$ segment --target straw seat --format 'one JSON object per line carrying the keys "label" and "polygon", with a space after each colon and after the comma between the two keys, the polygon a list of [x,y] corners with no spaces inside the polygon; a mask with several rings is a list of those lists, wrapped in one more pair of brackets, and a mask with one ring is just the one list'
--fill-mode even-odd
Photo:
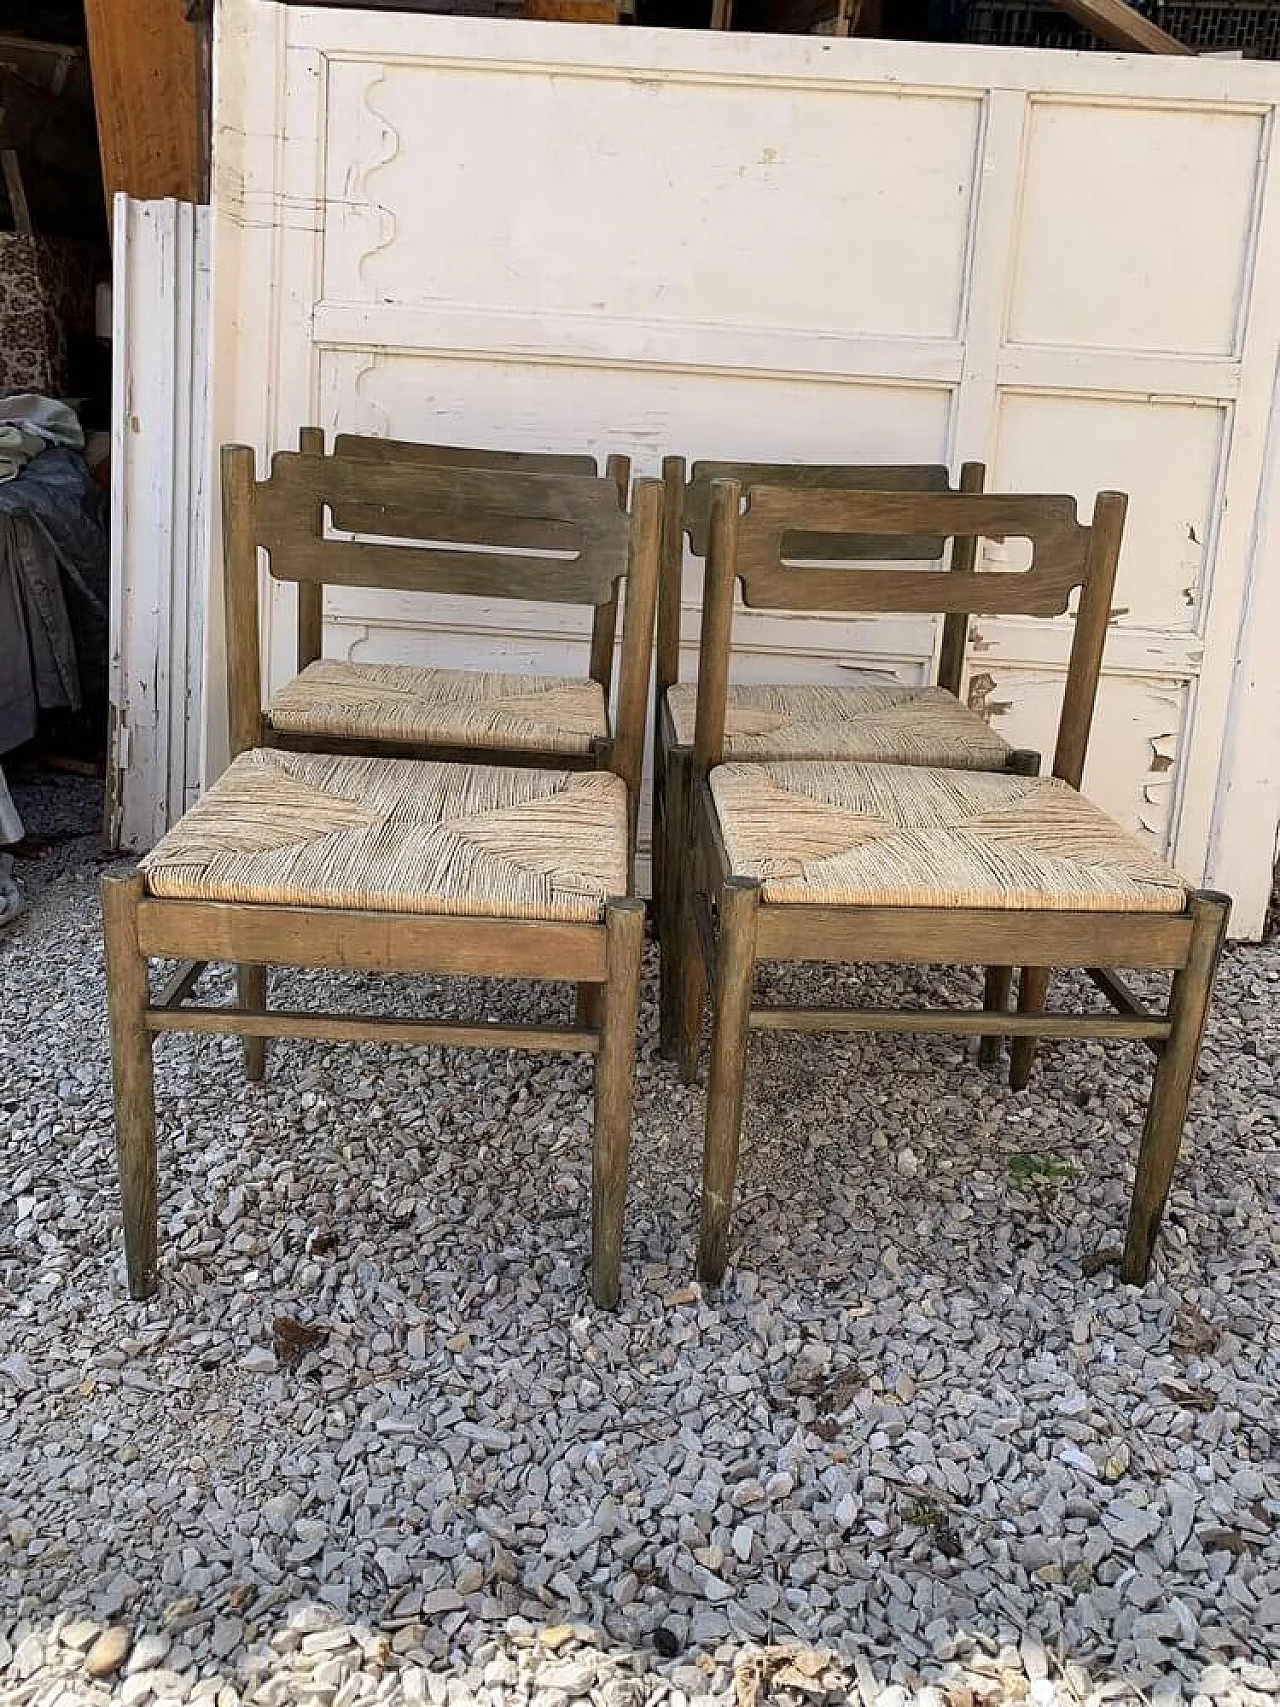
{"label": "straw seat", "polygon": [[[999,771],[1009,766],[1012,749],[981,716],[964,706],[952,692],[938,686],[909,687],[856,684],[729,685],[726,709],[725,749],[728,759],[773,760],[839,759]],[[667,690],[667,703],[677,744],[693,747],[697,690],[695,683],[676,683]]]}
{"label": "straw seat", "polygon": [[626,783],[609,772],[557,772],[520,768],[254,750],[241,755],[141,864],[151,895],[170,898],[475,917],[596,922],[603,917],[606,899],[628,893],[628,812]]}
{"label": "straw seat", "polygon": [[1175,872],[1080,794],[1058,779],[919,767],[818,763],[727,765],[712,770],[711,789],[732,872],[760,880],[764,903],[1095,912],[1180,912],[1186,907],[1187,889]]}
{"label": "straw seat", "polygon": [[571,756],[589,755],[595,743],[609,738],[609,725],[604,688],[595,680],[323,660],[311,663],[272,697],[267,713],[270,727],[279,733],[345,740],[391,742],[448,748],[483,748]]}

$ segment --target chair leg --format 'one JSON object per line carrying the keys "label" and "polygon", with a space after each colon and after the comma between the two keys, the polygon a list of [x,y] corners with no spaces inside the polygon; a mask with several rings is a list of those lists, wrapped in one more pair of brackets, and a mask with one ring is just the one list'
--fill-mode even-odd
{"label": "chair leg", "polygon": [[[267,1001],[268,971],[266,965],[243,963],[236,965],[238,1004],[243,1009],[265,1009]],[[244,1036],[242,1040],[246,1078],[251,1082],[260,1082],[265,1078],[267,1038],[256,1036]]]}
{"label": "chair leg", "polygon": [[662,842],[660,862],[655,863],[654,897],[659,923],[660,960],[659,969],[660,1051],[665,1059],[677,1058],[682,1030],[680,1025],[682,936],[685,923],[685,904],[683,894],[683,874],[685,833],[684,766],[669,755],[667,762],[662,815],[660,822],[655,812],[655,824],[660,827],[655,842]]}
{"label": "chair leg", "polygon": [[[1021,1013],[1042,1011],[1047,998],[1051,974],[1050,969],[1041,967],[1023,967],[1020,972],[1017,1011]],[[1035,1037],[1017,1037],[1012,1042],[1009,1081],[1014,1090],[1023,1090],[1029,1082],[1036,1058],[1038,1041]]]}
{"label": "chair leg", "polygon": [[698,1273],[704,1281],[719,1282],[727,1264],[744,1095],[760,888],[756,880],[730,877],[722,889],[710,1074],[706,1105]]}
{"label": "chair leg", "polygon": [[598,1029],[600,1022],[601,1004],[601,986],[593,983],[580,983],[575,988],[575,1006],[574,1021],[576,1025],[592,1029]]}
{"label": "chair leg", "polygon": [[592,1293],[597,1306],[615,1308],[620,1298],[621,1254],[632,1121],[634,1075],[644,930],[644,902],[632,898],[611,902],[606,906],[607,976],[603,989],[599,1051],[596,1064],[592,1202]]}
{"label": "chair leg", "polygon": [[[985,969],[984,1007],[988,1010],[1009,1010],[1012,985],[1012,967],[990,966]],[[1001,1039],[997,1036],[984,1036],[979,1043],[979,1063],[984,1066],[993,1066],[998,1057]]]}
{"label": "chair leg", "polygon": [[686,891],[683,898],[679,948],[676,960],[675,975],[677,991],[676,1008],[676,1053],[682,1079],[687,1086],[697,1083],[699,1058],[707,987],[707,980],[701,945],[692,911],[692,896]]}
{"label": "chair leg", "polygon": [[150,999],[147,961],[138,948],[137,907],[146,889],[141,876],[125,879],[104,879],[101,885],[113,1078],[117,1161],[122,1202],[127,1275],[130,1295],[140,1301],[152,1295],[157,1287],[157,1170],[152,1036],[145,1021]]}
{"label": "chair leg", "polygon": [[1230,900],[1224,896],[1206,891],[1191,897],[1193,932],[1188,964],[1174,975],[1170,1000],[1171,1033],[1164,1046],[1156,1068],[1138,1156],[1134,1189],[1121,1265],[1122,1279],[1138,1286],[1147,1281],[1154,1245],[1164,1213],[1181,1144],[1189,1100],[1209,1009],[1215,973],[1230,913]]}

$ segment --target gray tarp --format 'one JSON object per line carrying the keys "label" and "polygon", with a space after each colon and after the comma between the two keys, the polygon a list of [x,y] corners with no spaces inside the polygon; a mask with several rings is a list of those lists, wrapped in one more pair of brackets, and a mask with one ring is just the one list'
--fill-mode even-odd
{"label": "gray tarp", "polygon": [[66,449],[50,449],[34,457],[16,478],[0,483],[0,755],[34,737],[40,711],[75,710],[104,689],[108,626],[109,552],[104,500],[80,456]]}

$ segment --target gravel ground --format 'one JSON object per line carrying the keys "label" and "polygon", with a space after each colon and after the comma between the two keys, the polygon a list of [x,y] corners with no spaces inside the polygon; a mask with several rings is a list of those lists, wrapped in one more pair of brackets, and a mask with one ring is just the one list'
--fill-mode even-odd
{"label": "gravel ground", "polygon": [[[946,1040],[761,1037],[754,1041],[735,1268],[716,1295],[691,1279],[702,1100],[655,1057],[648,987],[621,1312],[595,1313],[583,1282],[589,1210],[589,1069],[573,1060],[277,1044],[265,1086],[246,1086],[230,1041],[171,1038],[159,1045],[163,1290],[143,1307],[123,1290],[98,920],[87,784],[15,789],[30,830],[68,836],[20,866],[31,909],[0,936],[0,1697],[7,1703],[286,1702],[342,1707],[365,1701],[642,1707],[646,1702],[971,1707],[978,1701],[1270,1702],[1280,1698],[1276,1090],[1280,945],[1229,950],[1155,1280],[1139,1294],[1089,1259],[1120,1236],[1148,1064],[1137,1048],[1049,1048],[1030,1093],[1015,1095]],[[292,975],[282,982],[299,1001],[347,997],[526,1015],[563,1011],[566,995]],[[929,980],[889,970],[865,975],[881,1000],[913,998]]]}

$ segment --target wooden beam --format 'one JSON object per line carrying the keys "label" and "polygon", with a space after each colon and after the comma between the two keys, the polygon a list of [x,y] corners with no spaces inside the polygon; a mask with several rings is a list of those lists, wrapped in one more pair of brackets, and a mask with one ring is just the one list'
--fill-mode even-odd
{"label": "wooden beam", "polygon": [[1137,1039],[1159,1044],[1170,1036],[1170,1022],[1162,1018],[1115,1018],[1103,1015],[1072,1015],[1041,1011],[1022,1013],[998,1013],[963,1010],[901,1010],[897,1009],[819,1010],[778,1007],[751,1010],[749,1023],[752,1030],[778,1030],[829,1033],[893,1032],[987,1037],[996,1036],[1076,1039]]}
{"label": "wooden beam", "polygon": [[1193,50],[1162,29],[1123,0],[1054,0],[1059,8],[1110,45],[1126,51],[1179,55],[1193,55]]}
{"label": "wooden beam", "polygon": [[140,199],[174,198],[196,202],[200,194],[196,41],[181,0],[84,0],[103,177],[108,203],[118,190]]}
{"label": "wooden beam", "polygon": [[254,1011],[213,1007],[166,1009],[151,1007],[146,1014],[147,1029],[154,1033],[179,1031],[266,1038],[270,1037],[469,1048],[505,1048],[540,1051],[598,1053],[598,1032],[587,1027],[551,1027],[483,1021],[470,1022],[425,1021],[389,1016],[328,1014],[287,1010]]}

